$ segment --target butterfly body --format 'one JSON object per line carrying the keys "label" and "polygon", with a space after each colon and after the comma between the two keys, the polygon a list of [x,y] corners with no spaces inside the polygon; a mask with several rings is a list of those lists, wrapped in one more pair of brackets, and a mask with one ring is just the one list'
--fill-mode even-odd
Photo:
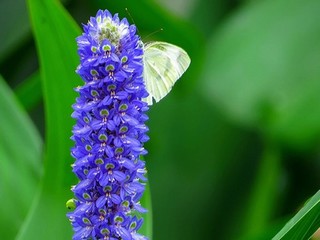
{"label": "butterfly body", "polygon": [[187,53],[181,48],[172,44],[164,42],[157,42],[151,42],[144,45],[144,56],[143,60],[144,64],[144,71],[143,75],[145,84],[149,95],[145,100],[148,104],[148,105],[152,105],[154,98],[157,103],[159,101],[168,94],[177,80],[179,79],[189,66],[191,61]]}

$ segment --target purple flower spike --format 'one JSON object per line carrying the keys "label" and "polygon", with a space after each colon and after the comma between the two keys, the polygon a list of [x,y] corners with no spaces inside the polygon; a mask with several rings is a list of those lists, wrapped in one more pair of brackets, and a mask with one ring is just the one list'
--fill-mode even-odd
{"label": "purple flower spike", "polygon": [[139,202],[145,187],[144,183],[145,163],[139,157],[147,153],[143,146],[145,142],[149,139],[146,133],[148,129],[145,124],[147,117],[145,113],[148,109],[147,103],[141,100],[148,96],[143,79],[143,48],[134,25],[130,25],[126,19],[120,20],[117,14],[113,16],[107,11],[99,10],[96,16],[91,18],[87,25],[83,26],[84,32],[77,40],[80,63],[76,71],[84,81],[84,85],[75,89],[80,94],[73,106],[74,111],[72,117],[76,119],[72,138],[75,143],[71,153],[75,160],[73,171],[79,179],[79,183],[71,188],[76,198],[76,208],[67,215],[73,227],[74,232],[73,239],[78,240],[82,239],[95,240],[101,239],[112,240],[147,240],[147,238],[137,233],[142,223],[142,219],[136,218],[135,213],[146,212]]}

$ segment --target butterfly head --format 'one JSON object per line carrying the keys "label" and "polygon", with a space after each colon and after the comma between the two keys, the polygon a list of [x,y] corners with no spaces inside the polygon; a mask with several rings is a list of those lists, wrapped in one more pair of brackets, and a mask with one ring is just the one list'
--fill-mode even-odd
{"label": "butterfly head", "polygon": [[137,43],[139,48],[143,49],[144,47],[144,43],[140,40],[139,39],[138,43]]}

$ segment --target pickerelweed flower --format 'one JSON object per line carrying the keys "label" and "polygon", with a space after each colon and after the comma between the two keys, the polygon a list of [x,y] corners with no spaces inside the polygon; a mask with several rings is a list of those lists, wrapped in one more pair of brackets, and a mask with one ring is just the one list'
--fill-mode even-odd
{"label": "pickerelweed flower", "polygon": [[71,153],[74,158],[73,171],[79,179],[79,183],[71,188],[76,198],[75,202],[76,208],[67,215],[73,227],[74,232],[73,240],[88,239],[129,240],[133,239],[140,240],[147,238],[137,233],[143,221],[134,214],[147,211],[138,203],[145,189],[145,163],[139,157],[147,153],[143,146],[148,139],[145,122],[148,118],[145,113],[148,109],[147,103],[141,100],[148,96],[143,79],[143,47],[134,25],[130,25],[126,19],[120,20],[117,14],[113,16],[107,11],[99,10],[96,17],[91,17],[89,22],[83,27],[84,33],[77,38],[78,50],[80,57],[80,64],[76,71],[84,81],[84,85],[75,89],[80,94],[73,106],[74,111],[72,117],[76,119],[72,138],[75,143]]}

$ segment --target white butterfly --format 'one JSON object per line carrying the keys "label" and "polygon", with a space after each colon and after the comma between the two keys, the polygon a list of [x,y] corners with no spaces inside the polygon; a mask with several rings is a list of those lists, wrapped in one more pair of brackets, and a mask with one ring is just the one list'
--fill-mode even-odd
{"label": "white butterfly", "polygon": [[152,105],[153,101],[152,98],[154,98],[156,102],[160,101],[164,97],[170,92],[175,82],[179,79],[189,66],[191,61],[188,55],[184,50],[177,46],[164,42],[155,42],[151,42],[144,45],[144,55],[143,59],[144,65],[144,71],[143,76],[147,91],[149,92],[149,96],[143,100],[149,104],[147,105]]}

